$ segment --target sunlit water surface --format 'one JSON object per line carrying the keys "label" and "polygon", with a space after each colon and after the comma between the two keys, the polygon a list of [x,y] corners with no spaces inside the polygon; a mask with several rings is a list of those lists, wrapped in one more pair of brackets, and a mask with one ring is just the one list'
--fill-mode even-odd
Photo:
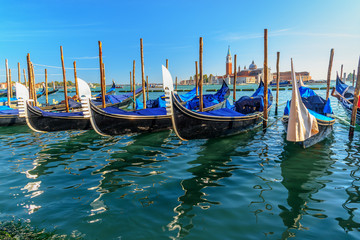
{"label": "sunlit water surface", "polygon": [[[360,221],[359,203],[360,170],[360,132],[358,128],[352,141],[348,139],[348,124],[337,120],[330,138],[305,150],[296,145],[285,141],[284,129],[280,121],[273,122],[282,115],[284,105],[280,105],[280,116],[274,116],[274,107],[269,118],[272,124],[265,134],[258,129],[236,136],[226,138],[206,140],[180,141],[173,132],[167,131],[151,134],[129,135],[117,137],[101,137],[93,131],[49,133],[42,134],[30,131],[26,126],[0,128],[1,153],[0,158],[0,220],[22,219],[37,227],[63,234],[91,239],[283,239],[294,237],[298,239],[359,239]],[[335,113],[342,118],[347,118],[340,105],[332,98],[332,106]],[[284,103],[290,96],[291,91],[280,91],[280,103]],[[238,92],[239,97],[250,92]],[[150,93],[151,98],[161,93]],[[324,97],[325,91],[316,91]],[[54,96],[60,99],[61,94]]]}

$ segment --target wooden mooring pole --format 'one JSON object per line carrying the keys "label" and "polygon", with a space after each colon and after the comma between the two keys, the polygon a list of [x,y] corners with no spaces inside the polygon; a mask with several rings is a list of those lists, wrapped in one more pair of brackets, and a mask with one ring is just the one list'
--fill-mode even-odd
{"label": "wooden mooring pole", "polygon": [[355,78],[355,70],[353,70],[353,76],[352,85],[354,88]]}
{"label": "wooden mooring pole", "polygon": [[195,78],[196,92],[196,96],[200,95],[199,94],[199,89],[198,74],[198,63],[199,62],[195,61],[195,65],[196,71]]}
{"label": "wooden mooring pole", "polygon": [[130,70],[130,92],[132,92],[132,73]]}
{"label": "wooden mooring pole", "polygon": [[334,49],[331,49],[330,53],[330,57],[328,70],[327,79],[327,86],[326,97],[326,101],[328,100],[330,91],[330,86],[331,76],[331,72],[333,61],[334,53]]}
{"label": "wooden mooring pole", "polygon": [[178,87],[178,78],[176,76],[175,87],[175,91],[177,91]]}
{"label": "wooden mooring pole", "polygon": [[135,111],[136,107],[136,99],[135,90],[136,92],[135,87],[136,89],[135,80],[135,60],[133,60],[133,108]]}
{"label": "wooden mooring pole", "polygon": [[[27,61],[28,75],[28,79],[29,95],[30,99],[33,99],[33,95],[31,94],[33,94],[31,81],[31,66],[30,55],[28,52],[27,57]],[[25,81],[26,83],[26,79],[25,77]]]}
{"label": "wooden mooring pole", "polygon": [[279,91],[280,75],[279,67],[280,53],[281,52],[277,52],[277,59],[276,68],[277,72],[276,77],[276,100],[275,115],[279,114],[278,113],[278,107]]}
{"label": "wooden mooring pole", "polygon": [[233,90],[233,103],[235,103],[236,99],[236,87],[237,71],[237,64],[236,62],[237,56],[235,53],[234,58],[234,75]]}
{"label": "wooden mooring pole", "polygon": [[66,108],[66,112],[69,112],[69,105],[67,93],[67,87],[66,76],[66,72],[64,64],[63,49],[61,45],[60,48],[61,56],[62,70],[63,76],[64,92],[65,104]]}
{"label": "wooden mooring pole", "polygon": [[9,69],[9,76],[10,90],[10,98],[13,98],[12,81],[11,73],[11,69]]}
{"label": "wooden mooring pole", "polygon": [[199,84],[200,88],[199,111],[202,112],[203,110],[203,58],[203,39],[204,38],[200,37],[199,45],[199,58],[200,76],[200,80]]}
{"label": "wooden mooring pole", "polygon": [[168,70],[168,59],[166,59],[166,67]]}
{"label": "wooden mooring pole", "polygon": [[46,101],[46,105],[48,105],[48,82],[47,73],[47,69],[45,69],[45,91]]}
{"label": "wooden mooring pole", "polygon": [[76,61],[73,62],[74,69],[74,73],[75,85],[76,94],[79,98],[82,96],[79,96],[78,84],[77,77],[76,65]]}
{"label": "wooden mooring pole", "polygon": [[358,104],[360,89],[360,68],[360,58],[359,56],[358,68],[356,84],[354,92],[354,97],[352,113],[349,134],[349,139],[352,139],[354,134],[354,130],[356,122],[356,117],[358,108]]}
{"label": "wooden mooring pole", "polygon": [[147,95],[147,99],[149,99],[149,87],[148,80],[148,76],[146,76],[146,85]]}
{"label": "wooden mooring pole", "polygon": [[263,121],[263,130],[266,131],[268,118],[268,95],[268,48],[268,41],[267,43],[268,36],[267,29],[264,29],[264,69],[263,67],[264,75],[264,98]]}
{"label": "wooden mooring pole", "polygon": [[27,82],[25,69],[23,69],[24,80],[25,86],[28,86]]}
{"label": "wooden mooring pole", "polygon": [[106,95],[105,88],[105,81],[103,69],[102,51],[102,45],[101,41],[98,41],[99,49],[99,58],[100,76],[101,93],[102,97],[102,108],[104,108],[106,107],[105,98],[105,93]]}
{"label": "wooden mooring pole", "polygon": [[10,97],[11,85],[9,79],[9,72],[8,65],[8,61],[6,58],[5,63],[6,76],[7,90],[7,97],[8,105],[10,108],[11,101]]}
{"label": "wooden mooring pole", "polygon": [[18,61],[18,82],[21,83],[21,75],[20,64]]}
{"label": "wooden mooring pole", "polygon": [[33,92],[34,106],[37,106],[37,96],[36,89],[35,78],[34,67],[32,63],[31,64],[31,76],[32,82],[33,88],[32,86]]}
{"label": "wooden mooring pole", "polygon": [[341,66],[341,71],[340,76],[341,82],[342,80],[345,84],[345,81],[343,79],[343,63]]}
{"label": "wooden mooring pole", "polygon": [[142,86],[143,102],[143,109],[146,109],[146,102],[145,81],[144,64],[143,47],[143,40],[144,39],[140,38],[140,44],[141,60],[141,64],[142,80]]}

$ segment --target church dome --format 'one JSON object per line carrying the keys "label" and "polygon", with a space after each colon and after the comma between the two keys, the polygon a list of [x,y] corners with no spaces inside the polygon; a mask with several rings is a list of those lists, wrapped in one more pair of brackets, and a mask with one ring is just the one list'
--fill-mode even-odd
{"label": "church dome", "polygon": [[257,69],[257,66],[254,62],[253,60],[252,62],[249,66],[250,71],[251,70],[253,70]]}

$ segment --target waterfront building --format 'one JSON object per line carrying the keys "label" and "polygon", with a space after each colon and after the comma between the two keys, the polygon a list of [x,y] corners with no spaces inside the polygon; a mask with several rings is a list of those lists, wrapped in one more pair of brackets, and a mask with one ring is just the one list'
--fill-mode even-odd
{"label": "waterfront building", "polygon": [[[302,80],[304,83],[312,80],[312,79],[309,72],[304,71],[302,72],[297,72],[295,73],[297,80],[299,80],[301,75]],[[287,71],[285,72],[280,72],[280,82],[291,82],[291,71]],[[276,83],[276,73],[273,73],[272,78],[272,83]]]}

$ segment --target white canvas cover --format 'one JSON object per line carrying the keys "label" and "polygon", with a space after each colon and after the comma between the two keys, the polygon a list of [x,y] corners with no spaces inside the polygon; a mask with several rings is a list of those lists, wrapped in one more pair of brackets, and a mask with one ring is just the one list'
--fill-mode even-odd
{"label": "white canvas cover", "polygon": [[319,132],[318,127],[317,121],[315,117],[311,115],[303,103],[300,95],[299,88],[297,83],[293,66],[293,62],[291,58],[292,83],[292,100],[291,102],[289,118],[287,132],[287,140],[294,142],[300,142],[304,141]]}

